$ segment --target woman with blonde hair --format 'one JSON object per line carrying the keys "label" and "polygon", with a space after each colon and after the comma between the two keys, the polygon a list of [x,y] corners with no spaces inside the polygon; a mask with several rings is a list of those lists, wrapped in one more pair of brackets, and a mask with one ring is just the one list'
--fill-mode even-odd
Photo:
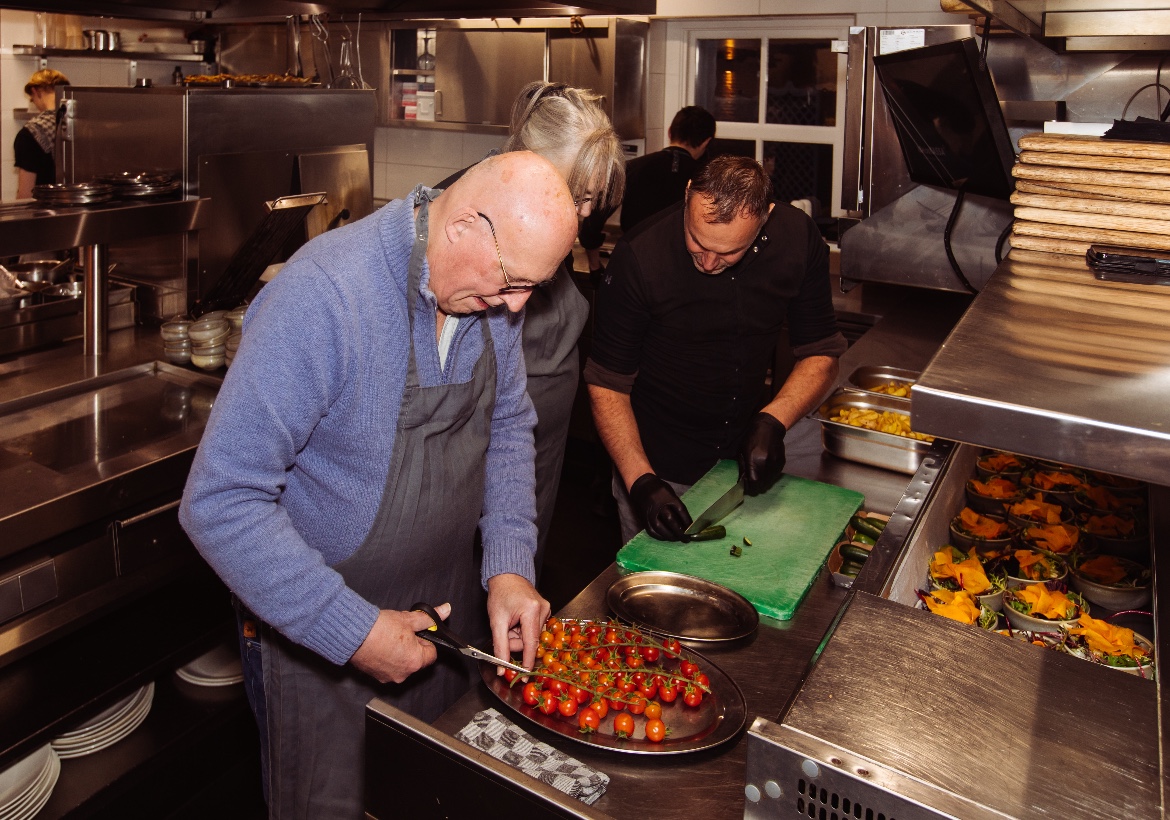
{"label": "woman with blonde hair", "polygon": [[[525,309],[522,339],[528,379],[528,392],[539,417],[535,431],[536,459],[536,503],[538,539],[535,567],[538,579],[556,498],[580,368],[577,344],[589,315],[589,304],[572,279],[572,257],[567,258],[548,285],[533,290]],[[555,83],[536,81],[523,87],[512,107],[509,135],[502,152],[530,150],[550,161],[566,181],[581,220],[597,208],[615,209],[624,191],[624,154],[609,118],[600,105],[601,97],[588,90]],[[443,189],[465,172],[459,172],[435,186]]]}
{"label": "woman with blonde hair", "polygon": [[[525,309],[523,343],[528,379],[528,392],[539,416],[535,433],[538,546],[534,564],[539,575],[563,465],[571,413],[579,380],[580,362],[577,344],[589,315],[589,304],[573,280],[571,256],[561,267],[550,286],[534,290]],[[579,219],[584,219],[596,208],[614,209],[621,200],[625,182],[623,149],[608,117],[600,105],[601,97],[589,91],[557,83],[534,82],[523,88],[514,104],[505,151],[530,150],[548,159],[565,179],[576,204]]]}
{"label": "woman with blonde hair", "polygon": [[24,89],[39,113],[32,117],[18,133],[14,141],[15,164],[19,172],[17,198],[23,199],[31,197],[35,185],[52,183],[56,181],[56,172],[54,154],[57,120],[57,101],[56,86],[69,84],[67,77],[62,73],[53,69],[42,69],[33,74]]}

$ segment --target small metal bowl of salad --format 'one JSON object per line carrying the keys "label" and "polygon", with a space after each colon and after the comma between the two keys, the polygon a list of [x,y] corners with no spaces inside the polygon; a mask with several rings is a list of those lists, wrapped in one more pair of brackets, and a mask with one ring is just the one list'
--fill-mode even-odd
{"label": "small metal bowl of salad", "polygon": [[990,567],[986,565],[974,547],[966,551],[950,545],[945,545],[932,554],[928,567],[928,577],[931,590],[943,589],[952,592],[965,591],[976,599],[980,607],[996,612],[1002,611],[1002,597],[1006,584],[1006,574],[997,561]]}
{"label": "small metal bowl of salad", "polygon": [[1078,593],[1053,590],[1042,584],[1033,584],[1026,587],[1005,590],[1003,596],[1004,607],[1003,611],[1013,629],[1021,629],[1033,632],[1054,632],[1074,627],[1081,616],[1090,613],[1089,604]]}
{"label": "small metal bowl of salad", "polygon": [[966,549],[974,547],[979,555],[1000,554],[1009,549],[1012,541],[1012,533],[1002,514],[983,514],[969,507],[965,507],[950,522],[951,541],[953,545]]}
{"label": "small metal bowl of salad", "polygon": [[1117,611],[1140,609],[1152,601],[1152,582],[1150,569],[1134,561],[1121,557],[1105,554],[1083,556],[1073,564],[1070,584],[1088,600],[1107,609]]}
{"label": "small metal bowl of salad", "polygon": [[1086,617],[1080,619],[1076,626],[1062,631],[1062,646],[1068,654],[1118,671],[1152,680],[1155,678],[1154,645],[1148,638],[1127,628],[1115,626],[1103,620]]}
{"label": "small metal bowl of salad", "polygon": [[999,562],[1006,575],[1006,588],[1017,589],[1034,584],[1046,584],[1057,585],[1066,579],[1068,572],[1066,563],[1058,556],[1040,551],[1026,548],[1019,548],[1008,552]]}

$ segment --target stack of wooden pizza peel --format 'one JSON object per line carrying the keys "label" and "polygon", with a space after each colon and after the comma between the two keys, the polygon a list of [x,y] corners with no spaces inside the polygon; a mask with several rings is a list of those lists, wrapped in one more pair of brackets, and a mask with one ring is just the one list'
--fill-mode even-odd
{"label": "stack of wooden pizza peel", "polygon": [[1011,201],[1015,206],[1011,248],[1083,258],[1092,244],[1170,252],[1170,144],[1112,140],[1093,137],[1050,134],[1032,134],[1019,138],[1020,155],[1013,169],[1016,185]]}

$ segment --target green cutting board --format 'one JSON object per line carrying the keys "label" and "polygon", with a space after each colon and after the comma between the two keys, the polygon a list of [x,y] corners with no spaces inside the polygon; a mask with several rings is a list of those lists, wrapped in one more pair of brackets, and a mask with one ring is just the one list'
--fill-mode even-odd
{"label": "green cutting board", "polygon": [[[782,620],[790,620],[851,517],[860,507],[865,497],[858,492],[785,474],[763,495],[746,497],[743,504],[720,522],[728,532],[724,539],[686,544],[660,541],[642,531],[618,552],[616,562],[624,571],[671,571],[710,580],[734,590],[750,601],[761,614]],[[733,460],[720,461],[682,497],[693,518],[699,515],[737,481],[739,465]],[[730,555],[731,546],[743,546],[741,557]],[[752,546],[743,545],[744,537],[751,541]]]}

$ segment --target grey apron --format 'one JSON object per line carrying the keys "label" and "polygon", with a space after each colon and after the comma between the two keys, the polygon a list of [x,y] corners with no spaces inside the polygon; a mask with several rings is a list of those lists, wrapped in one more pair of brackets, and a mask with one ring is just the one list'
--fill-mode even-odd
{"label": "grey apron", "polygon": [[[472,546],[484,499],[485,464],[496,385],[495,359],[486,318],[480,320],[485,346],[469,383],[420,388],[415,357],[413,308],[410,314],[411,348],[406,382],[386,484],[372,528],[355,553],[335,566],[351,588],[382,609],[405,610],[416,601],[453,604],[450,622],[455,631],[471,639],[487,632],[486,600]],[[268,628],[264,634],[263,662],[268,714],[270,817],[283,818],[360,818],[363,814],[365,705],[376,695],[424,721],[433,721],[471,686],[476,669],[462,659],[442,652],[435,664],[412,675],[405,683],[380,685],[351,666],[337,667]],[[407,297],[416,300],[426,248],[428,194],[422,191],[410,264]]]}

